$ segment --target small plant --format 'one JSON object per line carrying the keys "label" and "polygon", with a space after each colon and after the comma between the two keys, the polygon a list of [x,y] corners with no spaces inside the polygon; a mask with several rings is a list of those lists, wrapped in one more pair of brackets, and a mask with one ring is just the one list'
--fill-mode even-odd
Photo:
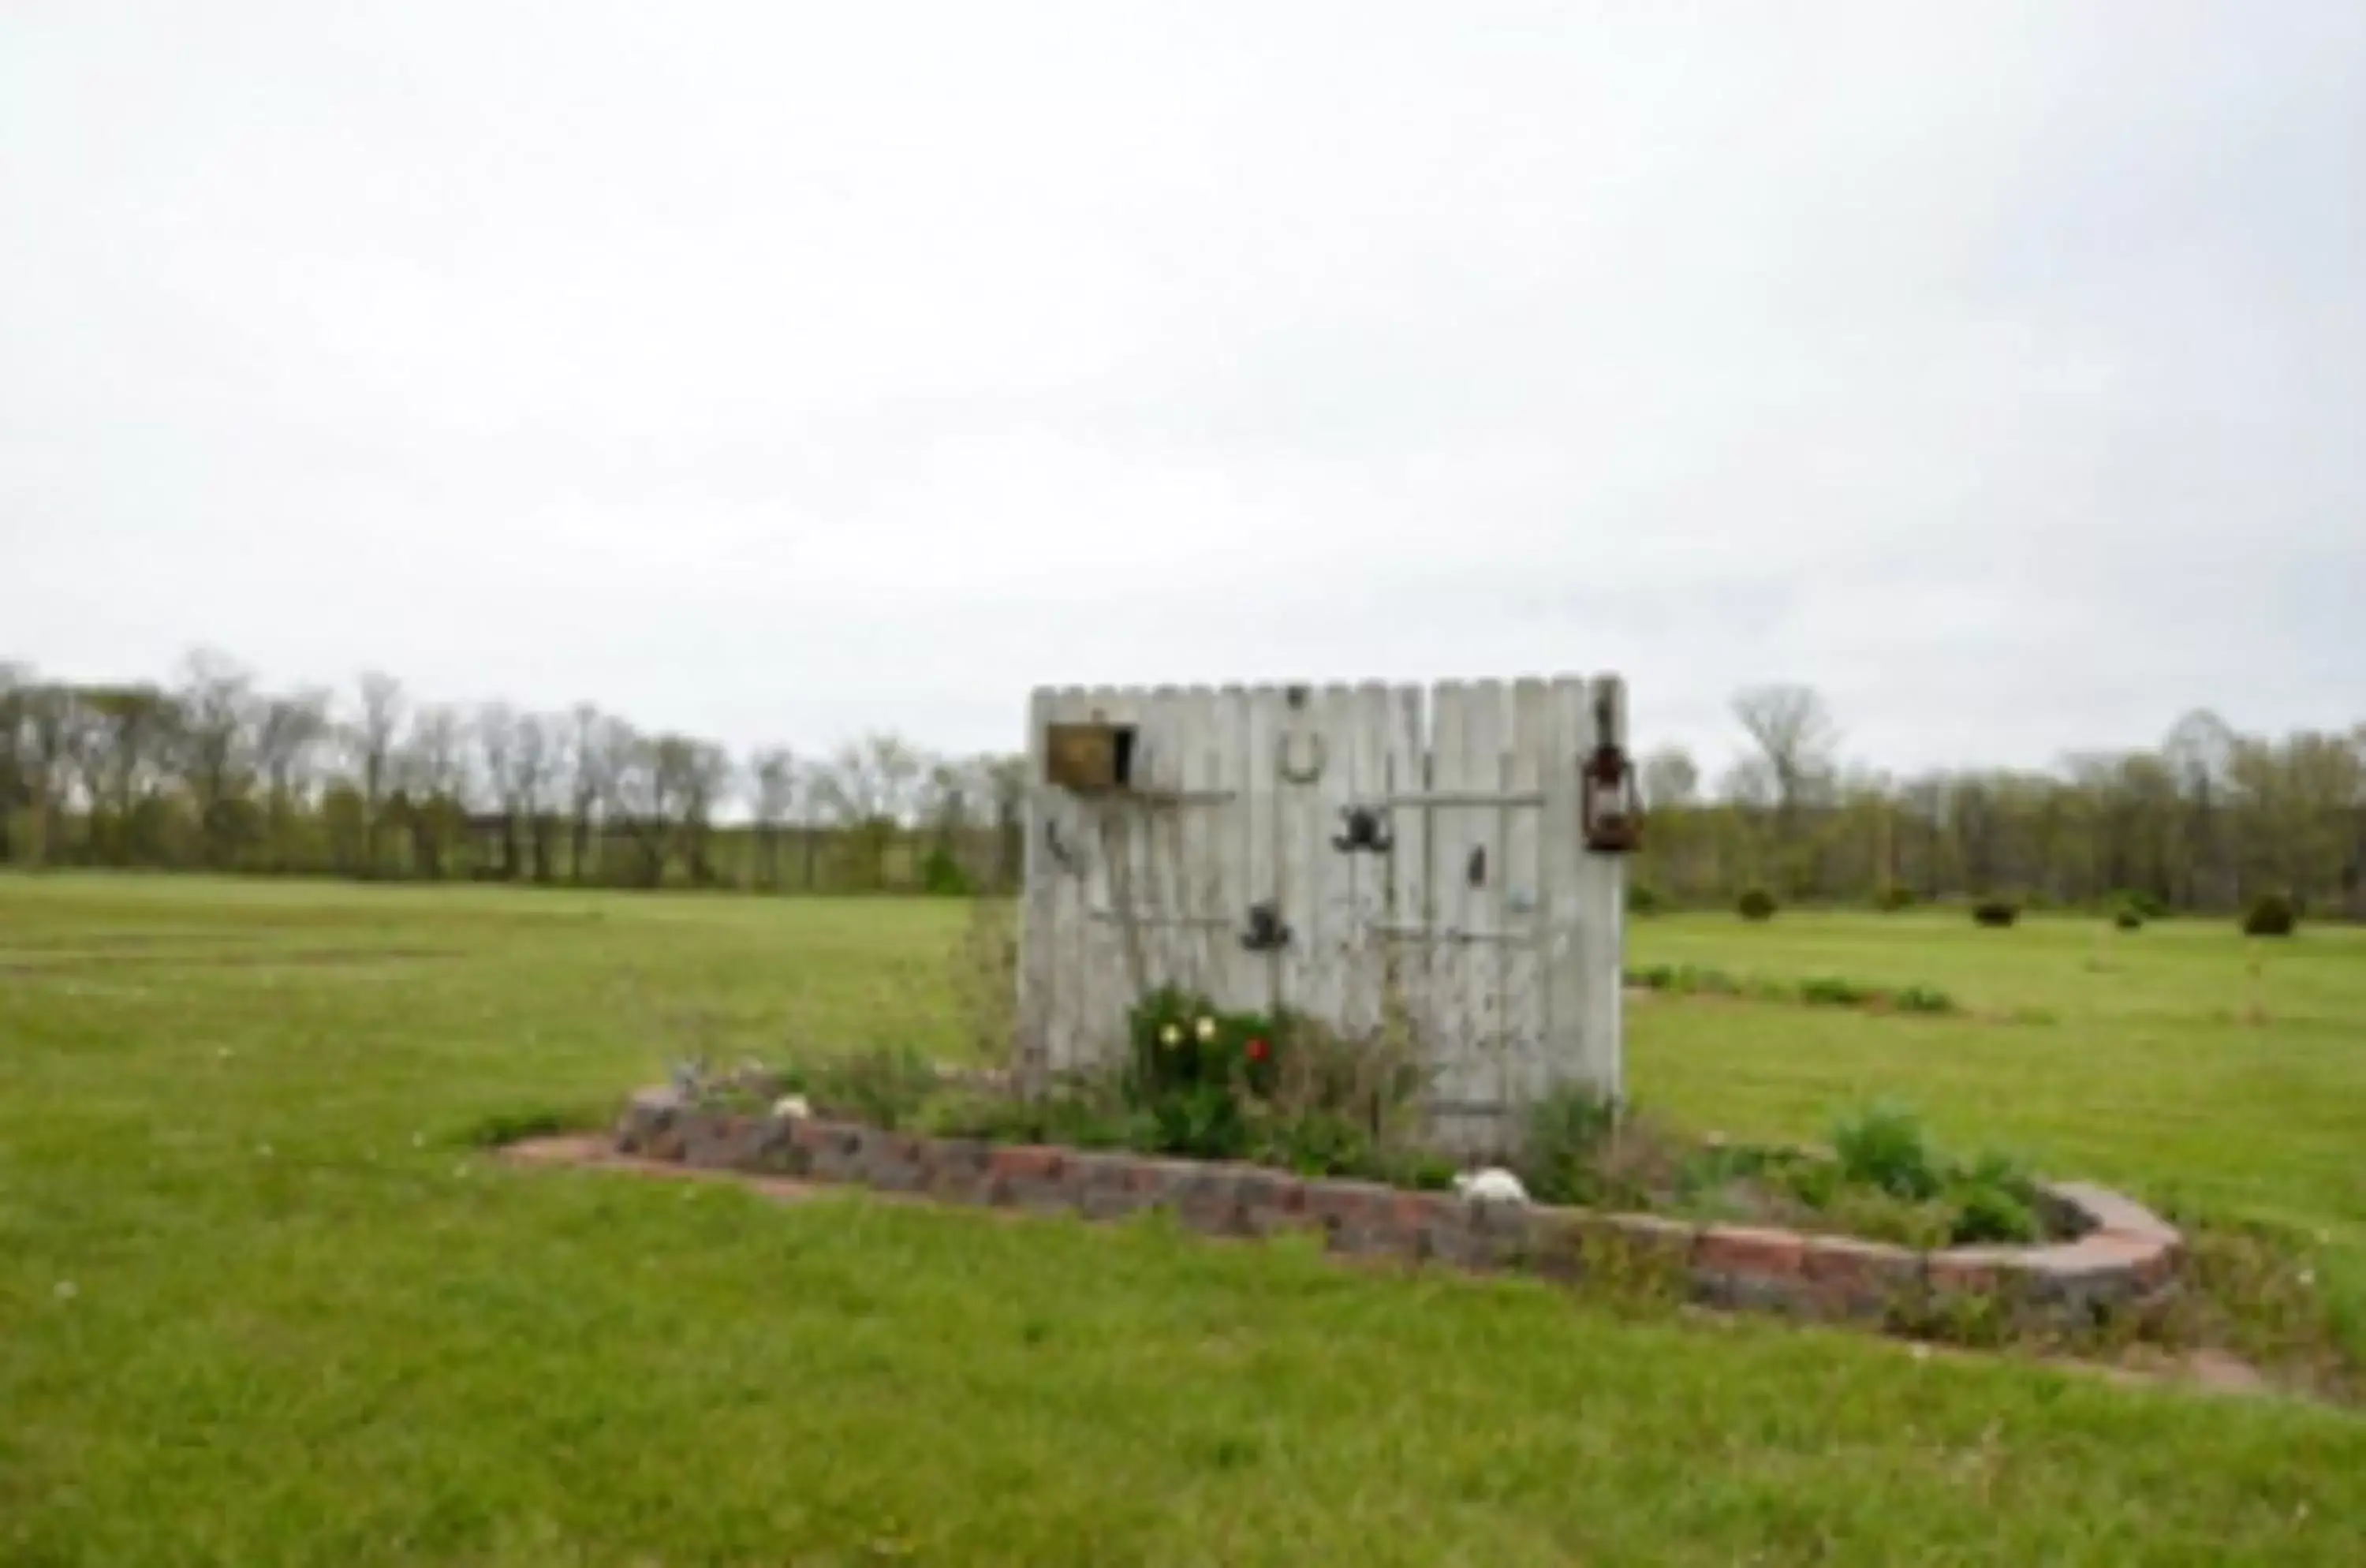
{"label": "small plant", "polygon": [[2130,931],[2140,930],[2145,923],[2145,918],[2133,905],[2121,904],[2112,914],[2112,924],[2118,931]]}
{"label": "small plant", "polygon": [[1992,897],[1977,900],[1973,906],[1972,912],[1975,922],[1984,927],[1998,928],[2010,927],[2016,922],[2020,913],[2020,906],[2011,899]]}
{"label": "small plant", "polygon": [[1885,1102],[1864,1109],[1842,1120],[1832,1131],[1832,1146],[1844,1181],[1873,1187],[1893,1197],[1913,1202],[1926,1201],[1939,1194],[1941,1179],[1921,1120],[1908,1108]]}
{"label": "small plant", "polygon": [[931,849],[922,860],[920,873],[922,891],[929,896],[962,897],[974,897],[975,890],[974,879],[951,852],[942,847]]}
{"label": "small plant", "polygon": [[1873,998],[1876,993],[1870,987],[1839,976],[1815,976],[1801,980],[1797,987],[1798,999],[1807,1005],[1852,1007],[1862,1006]]}
{"label": "small plant", "polygon": [[2255,897],[2247,908],[2240,925],[2245,935],[2255,937],[2287,937],[2293,934],[2297,923],[2297,914],[2292,900],[2282,894],[2269,893]]}
{"label": "small plant", "polygon": [[1650,916],[1659,913],[1663,907],[1663,899],[1658,889],[1651,884],[1639,882],[1630,886],[1626,891],[1626,907],[1628,913],[1638,916]]}
{"label": "small plant", "polygon": [[1885,913],[1896,912],[1911,908],[1918,900],[1912,889],[1902,885],[1892,883],[1878,887],[1874,897],[1875,908]]}
{"label": "small plant", "polygon": [[1596,1163],[1618,1126],[1617,1106],[1613,1101],[1583,1084],[1566,1083],[1554,1086],[1530,1106],[1517,1173],[1533,1199],[1549,1203],[1583,1203],[1597,1197],[1600,1184]]}
{"label": "small plant", "polygon": [[940,1079],[932,1062],[910,1048],[884,1047],[817,1060],[804,1071],[804,1089],[821,1115],[855,1121],[891,1131],[908,1124],[938,1091]]}
{"label": "small plant", "polygon": [[2158,894],[2146,891],[2123,890],[2115,896],[2114,902],[2118,907],[2134,909],[2144,920],[2150,921],[2167,918],[2171,913],[2168,902]]}
{"label": "small plant", "polygon": [[1891,992],[1888,1000],[1897,1011],[1927,1014],[1948,1014],[1958,1010],[1955,1000],[1945,992],[1931,986],[1913,985]]}
{"label": "small plant", "polygon": [[1777,902],[1772,892],[1763,886],[1752,886],[1741,891],[1737,899],[1736,910],[1743,919],[1753,921],[1764,921],[1772,919],[1777,908]]}

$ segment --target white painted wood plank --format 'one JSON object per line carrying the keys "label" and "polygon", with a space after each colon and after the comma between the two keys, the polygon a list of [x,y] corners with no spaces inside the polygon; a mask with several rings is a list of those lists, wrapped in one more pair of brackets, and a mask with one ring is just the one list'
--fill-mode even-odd
{"label": "white painted wood plank", "polygon": [[1173,838],[1176,855],[1174,901],[1178,919],[1176,946],[1181,961],[1177,983],[1193,992],[1212,997],[1218,988],[1211,929],[1199,923],[1219,906],[1213,889],[1219,860],[1216,829],[1221,804],[1211,797],[1219,789],[1218,762],[1213,750],[1214,693],[1207,686],[1192,686],[1183,691],[1177,705],[1178,774],[1186,800],[1174,809]]}
{"label": "white painted wood plank", "polygon": [[[1624,1096],[1623,1023],[1624,892],[1626,867],[1625,856],[1586,853],[1587,876],[1582,885],[1586,934],[1588,987],[1582,1034],[1587,1076],[1616,1099]],[[1594,705],[1607,708],[1611,740],[1623,749],[1627,744],[1626,697],[1623,682],[1606,674],[1593,680],[1591,694]],[[1588,726],[1586,750],[1589,753],[1594,738],[1594,727]]]}
{"label": "white painted wood plank", "polygon": [[1284,687],[1281,728],[1276,761],[1279,894],[1283,916],[1291,928],[1291,939],[1281,953],[1279,966],[1281,1003],[1293,1011],[1322,1018],[1324,931],[1318,879],[1323,875],[1322,780],[1329,773],[1328,737],[1324,733],[1321,692],[1309,684]]}
{"label": "white painted wood plank", "polygon": [[[1126,912],[1138,910],[1145,858],[1138,809],[1097,796],[1083,803],[1095,852],[1090,897],[1098,916],[1090,921],[1083,959],[1080,1027],[1087,1058],[1097,1065],[1108,1061],[1124,1032],[1126,1014],[1148,979],[1149,951],[1141,924],[1124,918]],[[1084,696],[1088,716],[1096,722],[1140,725],[1146,694],[1142,690],[1104,687],[1089,688]]]}
{"label": "white painted wood plank", "polygon": [[[1462,1007],[1469,1024],[1482,1099],[1501,1115],[1508,1100],[1506,1033],[1503,1007],[1504,943],[1500,940],[1511,923],[1502,897],[1507,886],[1506,846],[1507,807],[1499,800],[1471,807],[1465,816],[1463,917],[1467,932],[1478,939],[1462,946]],[[1510,692],[1502,682],[1485,681],[1467,686],[1463,710],[1462,784],[1482,797],[1504,794]],[[1496,1136],[1508,1134],[1510,1125],[1498,1120]]]}
{"label": "white painted wood plank", "polygon": [[1159,799],[1181,790],[1181,691],[1164,684],[1140,695],[1135,798],[1120,802],[1127,810],[1139,860],[1137,907],[1145,959],[1144,987],[1146,991],[1181,983],[1186,964],[1186,932],[1182,926],[1178,883],[1182,874],[1179,809]]}
{"label": "white painted wood plank", "polygon": [[1241,948],[1236,938],[1250,895],[1250,846],[1253,834],[1249,737],[1249,693],[1235,683],[1214,693],[1210,728],[1212,777],[1217,787],[1232,792],[1229,799],[1207,809],[1213,844],[1210,893],[1200,910],[1204,916],[1223,922],[1208,930],[1211,994],[1227,1011],[1264,1007],[1261,986],[1265,966]]}
{"label": "white painted wood plank", "polygon": [[1588,688],[1583,679],[1563,676],[1551,681],[1547,695],[1548,762],[1543,782],[1545,800],[1540,819],[1540,858],[1547,892],[1545,944],[1542,949],[1546,1035],[1544,1067],[1548,1082],[1591,1081],[1584,1034],[1587,952],[1583,945],[1586,870],[1581,816],[1580,774]]}
{"label": "white painted wood plank", "polygon": [[[1402,1012],[1396,1022],[1413,1032],[1430,1073],[1425,1095],[1443,1094],[1443,1067],[1437,1054],[1433,951],[1425,936],[1433,919],[1429,901],[1430,810],[1420,805],[1391,806],[1389,821],[1394,842],[1383,876],[1387,929],[1375,934],[1374,943],[1384,957],[1383,998]],[[1389,688],[1385,695],[1385,793],[1394,796],[1418,795],[1430,788],[1426,692],[1418,685]]]}
{"label": "white painted wood plank", "polygon": [[[1047,1044],[1050,1068],[1055,1073],[1066,1073],[1087,1065],[1087,976],[1096,942],[1089,918],[1100,855],[1092,825],[1080,802],[1067,791],[1042,786],[1046,836],[1055,838],[1065,863],[1055,858],[1052,966],[1056,977],[1048,1007]],[[1089,713],[1087,694],[1081,688],[1062,687],[1049,694],[1049,719],[1064,723],[1084,721]]]}
{"label": "white painted wood plank", "polygon": [[1039,687],[1031,694],[1026,718],[1027,757],[1019,987],[1017,1065],[1029,1092],[1040,1092],[1050,1066],[1051,1020],[1059,976],[1057,958],[1062,933],[1058,929],[1057,892],[1061,876],[1047,842],[1051,792],[1043,781],[1049,725],[1053,710],[1053,692]]}
{"label": "white painted wood plank", "polygon": [[[1503,914],[1507,936],[1516,933],[1525,940],[1506,942],[1501,950],[1501,1018],[1505,1044],[1505,1091],[1515,1111],[1534,1100],[1544,1082],[1543,998],[1540,984],[1538,942],[1544,931],[1544,871],[1541,849],[1542,810],[1535,806],[1509,807],[1505,812]],[[1549,689],[1542,680],[1525,677],[1511,685],[1506,790],[1516,795],[1540,794],[1550,742]]]}
{"label": "white painted wood plank", "polygon": [[[1346,906],[1342,921],[1347,943],[1343,964],[1342,1025],[1349,1037],[1369,1037],[1381,1024],[1389,938],[1373,929],[1390,922],[1389,854],[1360,852],[1341,857],[1347,870]],[[1384,834],[1391,828],[1393,812],[1379,803],[1390,794],[1389,753],[1390,691],[1382,682],[1367,682],[1353,689],[1347,700],[1348,744],[1344,761],[1347,800],[1377,810]],[[1334,818],[1333,832],[1346,832],[1345,818]]]}
{"label": "white painted wood plank", "polygon": [[[1429,990],[1432,1051],[1439,1067],[1437,1093],[1450,1107],[1440,1126],[1458,1130],[1467,1123],[1452,1108],[1482,1099],[1486,1090],[1481,1063],[1475,1059],[1473,1025],[1465,982],[1469,944],[1459,939],[1468,931],[1469,858],[1477,829],[1477,813],[1468,806],[1438,806],[1429,808],[1429,892],[1432,929],[1425,945],[1430,956]],[[1460,682],[1444,682],[1432,688],[1429,713],[1430,787],[1439,793],[1472,791],[1479,787],[1467,754],[1469,688]]]}
{"label": "white painted wood plank", "polygon": [[1238,934],[1245,926],[1250,904],[1274,900],[1287,920],[1289,911],[1281,900],[1282,868],[1280,857],[1278,750],[1286,717],[1280,688],[1257,685],[1246,693],[1245,760],[1248,802],[1245,889],[1239,907],[1227,911],[1233,921],[1232,945],[1242,953],[1242,990],[1251,1010],[1271,1010],[1280,1002],[1280,962],[1271,953],[1250,953],[1239,947]]}

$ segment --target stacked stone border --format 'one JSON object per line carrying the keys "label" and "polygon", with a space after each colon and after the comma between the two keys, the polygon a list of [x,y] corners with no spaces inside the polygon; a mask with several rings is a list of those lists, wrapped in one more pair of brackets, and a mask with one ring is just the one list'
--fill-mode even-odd
{"label": "stacked stone border", "polygon": [[697,1168],[839,1183],[949,1202],[1106,1220],[1165,1209],[1195,1232],[1234,1238],[1313,1232],[1339,1255],[1527,1274],[1572,1284],[1607,1274],[1655,1283],[1699,1303],[1905,1327],[1965,1306],[1999,1308],[2019,1327],[2090,1327],[2117,1310],[2151,1304],[2173,1291],[2184,1250],[2180,1233],[2135,1201],[2090,1183],[2047,1183],[2040,1189],[2050,1225],[2072,1239],[2031,1247],[1966,1247],[1926,1251],[1843,1237],[1554,1206],[1489,1203],[1357,1180],[1303,1179],[1261,1167],[922,1135],[853,1123],[694,1107],[669,1088],[634,1094],[613,1134],[617,1153]]}

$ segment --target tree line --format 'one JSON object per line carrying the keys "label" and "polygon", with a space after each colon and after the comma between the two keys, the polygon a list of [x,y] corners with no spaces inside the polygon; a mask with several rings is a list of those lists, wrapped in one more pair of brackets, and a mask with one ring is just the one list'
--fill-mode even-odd
{"label": "tree line", "polygon": [[[640,726],[586,703],[553,712],[417,701],[391,675],[365,673],[349,692],[267,689],[232,659],[199,650],[163,682],[100,686],[44,681],[30,667],[0,663],[0,864],[199,870],[268,874],[799,891],[1008,889],[1019,877],[1026,768],[1017,754],[940,755],[889,732],[866,735],[815,755],[770,745],[738,755],[711,739]],[[2285,893],[2313,910],[2366,918],[2366,728],[2246,736],[2207,711],[2187,715],[2154,748],[2076,754],[2045,770],[1937,770],[1902,778],[1842,759],[1838,725],[1812,688],[1771,684],[1738,694],[1732,710],[1747,752],[1713,782],[1681,748],[1649,750],[1638,764],[1650,825],[1632,875],[1646,897],[1677,904],[1721,903],[1752,885],[1797,901],[2007,895],[2068,905],[2136,895],[2169,908],[2224,910],[2263,890]]]}

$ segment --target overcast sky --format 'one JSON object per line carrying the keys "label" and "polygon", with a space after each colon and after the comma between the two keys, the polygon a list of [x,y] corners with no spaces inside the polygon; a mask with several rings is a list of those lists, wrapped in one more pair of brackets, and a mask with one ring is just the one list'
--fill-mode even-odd
{"label": "overcast sky", "polygon": [[2195,704],[2255,730],[2366,719],[2366,4],[2041,0],[2029,4],[1312,3],[389,4],[9,0],[0,32],[0,653],[73,679],[163,675],[191,644],[218,644],[276,682],[336,683],[382,666],[426,699],[597,700],[645,724],[815,749],[873,726],[949,748],[1016,748],[1031,684],[1623,672],[1639,738],[1729,756],[1734,688],[1785,678],[1824,689],[1856,755],[1889,765],[2046,761],[2064,748],[2152,742]]}

